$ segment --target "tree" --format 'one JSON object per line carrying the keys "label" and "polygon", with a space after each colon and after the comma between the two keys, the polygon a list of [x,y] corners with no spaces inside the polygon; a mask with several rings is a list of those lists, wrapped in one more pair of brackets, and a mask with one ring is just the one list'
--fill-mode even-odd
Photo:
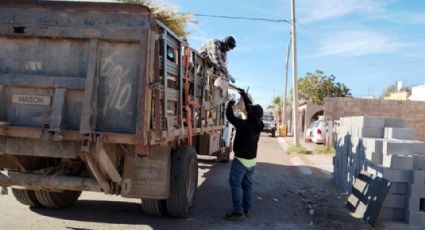
{"label": "tree", "polygon": [[344,83],[335,82],[336,77],[333,75],[326,76],[323,71],[317,70],[314,74],[309,72],[304,76],[299,79],[298,88],[298,93],[299,99],[304,100],[310,101],[314,103],[319,105],[323,105],[325,97],[344,97],[351,96],[350,89],[343,84]]}
{"label": "tree", "polygon": [[274,98],[273,101],[273,105],[281,107],[279,106],[282,106],[282,101],[280,97],[278,96]]}
{"label": "tree", "polygon": [[[397,86],[397,82],[395,83],[390,85],[384,89],[380,96],[382,98],[390,96],[393,92],[394,93],[398,91]],[[409,95],[411,92],[411,88],[417,85],[418,84],[409,84],[411,85],[406,85],[401,87],[400,91],[405,91],[409,92]]]}
{"label": "tree", "polygon": [[382,92],[381,97],[382,98],[386,97],[391,95],[392,93],[397,92],[397,86],[394,84],[393,84],[389,86]]}
{"label": "tree", "polygon": [[186,27],[189,22],[196,23],[196,21],[192,20],[192,14],[180,14],[176,9],[169,5],[162,3],[158,0],[152,1],[154,0],[121,0],[121,2],[126,3],[132,3],[141,4],[146,6],[150,8],[157,19],[163,23],[179,36],[185,37],[189,34],[186,30]]}
{"label": "tree", "polygon": [[272,111],[273,113],[273,115],[277,123],[277,127],[281,126],[280,125],[282,109],[283,105],[283,102],[280,96],[273,97],[272,104],[267,107],[267,109]]}

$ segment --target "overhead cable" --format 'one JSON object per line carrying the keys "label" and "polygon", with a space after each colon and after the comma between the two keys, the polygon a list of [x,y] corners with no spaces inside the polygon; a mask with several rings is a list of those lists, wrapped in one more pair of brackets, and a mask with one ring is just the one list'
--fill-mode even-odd
{"label": "overhead cable", "polygon": [[[282,23],[282,22],[286,23],[291,24],[290,20],[282,19],[275,19],[265,18],[247,17],[231,16],[221,15],[217,15],[201,14],[195,13],[191,15],[193,15],[199,17],[207,17],[218,18],[227,19],[244,20],[259,21],[263,21],[277,23]],[[179,13],[182,14],[188,14],[186,13]]]}

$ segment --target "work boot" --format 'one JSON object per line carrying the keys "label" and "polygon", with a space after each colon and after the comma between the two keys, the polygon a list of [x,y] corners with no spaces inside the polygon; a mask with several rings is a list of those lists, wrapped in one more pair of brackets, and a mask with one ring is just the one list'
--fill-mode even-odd
{"label": "work boot", "polygon": [[249,218],[250,217],[250,213],[249,210],[245,210],[244,213],[245,217]]}
{"label": "work boot", "polygon": [[240,213],[232,213],[230,214],[226,214],[226,219],[232,221],[239,221],[244,220],[245,217],[244,214]]}

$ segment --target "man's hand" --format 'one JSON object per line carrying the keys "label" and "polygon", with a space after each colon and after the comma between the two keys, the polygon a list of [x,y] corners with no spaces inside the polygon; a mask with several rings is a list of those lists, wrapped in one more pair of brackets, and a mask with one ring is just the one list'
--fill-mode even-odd
{"label": "man's hand", "polygon": [[246,94],[245,90],[241,88],[237,88],[237,90],[239,93],[240,94]]}
{"label": "man's hand", "polygon": [[230,107],[234,105],[235,105],[236,101],[234,100],[230,100],[228,103],[228,108],[230,105]]}

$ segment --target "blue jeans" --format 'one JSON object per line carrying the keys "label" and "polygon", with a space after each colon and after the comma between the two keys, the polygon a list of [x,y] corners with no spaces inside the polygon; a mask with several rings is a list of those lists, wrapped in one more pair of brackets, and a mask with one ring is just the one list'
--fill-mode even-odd
{"label": "blue jeans", "polygon": [[229,179],[231,189],[233,205],[233,213],[238,213],[240,214],[250,209],[252,205],[252,198],[253,188],[252,190],[253,181],[252,176],[254,172],[255,166],[248,169],[244,166],[242,164],[239,160],[235,159],[232,162]]}

